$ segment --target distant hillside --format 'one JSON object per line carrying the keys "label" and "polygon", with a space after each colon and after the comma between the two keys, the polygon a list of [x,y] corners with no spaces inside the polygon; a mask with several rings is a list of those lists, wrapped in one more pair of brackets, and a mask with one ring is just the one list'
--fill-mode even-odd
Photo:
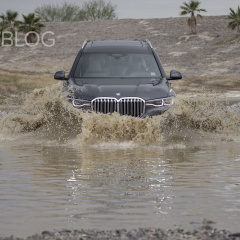
{"label": "distant hillside", "polygon": [[227,16],[216,16],[212,17],[206,17],[198,21],[198,35],[191,35],[186,23],[187,18],[146,19],[128,19],[108,21],[80,22],[46,23],[47,28],[42,31],[51,31],[55,33],[56,43],[54,47],[48,48],[41,45],[32,48],[28,47],[0,47],[0,68],[11,70],[38,72],[48,72],[53,73],[58,70],[62,70],[69,71],[73,61],[82,44],[85,39],[96,40],[118,39],[135,40],[149,39],[161,58],[163,64],[168,74],[171,69],[179,70],[187,77],[205,75],[213,75],[218,76],[227,75],[240,76],[240,39],[236,37],[236,32],[227,28],[228,22]]}

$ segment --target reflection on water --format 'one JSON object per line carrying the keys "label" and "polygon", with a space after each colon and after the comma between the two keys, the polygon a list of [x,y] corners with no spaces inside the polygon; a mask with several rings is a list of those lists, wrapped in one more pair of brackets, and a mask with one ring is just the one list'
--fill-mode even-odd
{"label": "reflection on water", "polygon": [[1,214],[0,227],[1,236],[8,236],[12,234],[19,236],[26,236],[44,230],[60,229],[95,228],[103,229],[120,228],[155,227],[171,228],[175,225],[189,226],[189,222],[202,222],[203,218],[208,218],[216,222],[216,227],[237,231],[240,218],[240,164],[240,156],[238,143],[222,143],[194,146],[182,144],[149,147],[134,147],[126,144],[121,147],[109,144],[103,147],[98,145],[88,146],[81,145],[78,149],[65,146],[48,146],[26,145],[5,143],[0,146],[0,189],[1,193],[0,202],[0,210]]}

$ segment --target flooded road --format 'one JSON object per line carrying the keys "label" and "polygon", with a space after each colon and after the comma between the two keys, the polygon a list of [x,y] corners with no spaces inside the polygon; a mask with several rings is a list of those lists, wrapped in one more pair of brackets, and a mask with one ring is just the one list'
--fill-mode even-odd
{"label": "flooded road", "polygon": [[162,115],[157,117],[142,119],[127,116],[94,114],[83,113],[66,102],[60,93],[61,86],[57,85],[33,91],[26,99],[24,104],[8,112],[4,109],[0,116],[0,237],[14,235],[20,237],[25,237],[45,230],[78,229],[108,229],[125,228],[130,229],[142,227],[171,228],[175,226],[187,228],[200,225],[205,218],[215,222],[215,227],[232,231],[239,231],[240,213],[240,152],[239,148],[240,104],[235,101],[235,106],[228,106],[215,96],[207,96],[181,97],[176,99],[175,106]]}
{"label": "flooded road", "polygon": [[108,144],[104,145],[81,146],[77,149],[67,146],[54,146],[24,145],[15,142],[11,144],[1,144],[0,171],[0,184],[1,198],[0,203],[1,221],[0,228],[1,236],[8,236],[12,235],[25,237],[44,230],[61,229],[85,229],[94,228],[101,229],[124,228],[153,227],[171,228],[175,225],[188,228],[191,222],[196,225],[200,224],[204,218],[210,219],[216,222],[215,227],[235,231],[239,231],[240,209],[240,160],[239,143],[200,144],[196,146],[189,143],[176,143],[140,148],[124,143],[117,145]]}

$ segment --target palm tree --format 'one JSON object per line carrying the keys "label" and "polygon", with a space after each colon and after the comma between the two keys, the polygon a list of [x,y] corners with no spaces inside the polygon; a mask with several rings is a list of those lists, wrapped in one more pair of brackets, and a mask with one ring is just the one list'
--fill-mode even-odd
{"label": "palm tree", "polygon": [[35,17],[35,13],[31,13],[27,15],[28,16],[22,15],[24,20],[23,22],[20,22],[19,31],[24,32],[22,33],[28,34],[27,37],[27,42],[29,43],[33,43],[34,39],[34,33],[31,32],[41,33],[41,28],[45,27],[45,25],[41,23],[40,24],[41,17]]}
{"label": "palm tree", "polygon": [[0,34],[8,27],[6,23],[3,21],[1,21],[0,24]]}
{"label": "palm tree", "polygon": [[12,30],[14,30],[15,25],[19,24],[17,23],[19,22],[15,19],[18,17],[18,12],[13,11],[9,10],[5,12],[7,13],[5,14],[1,14],[0,17],[4,23],[8,24],[9,28]]}
{"label": "palm tree", "polygon": [[0,16],[0,17],[3,23],[4,22],[5,24],[6,20],[6,16],[2,13]]}
{"label": "palm tree", "polygon": [[182,7],[181,5],[180,7],[183,11],[179,14],[181,15],[185,15],[189,14],[191,15],[188,19],[188,26],[190,27],[192,34],[196,34],[197,32],[196,28],[197,24],[197,18],[200,18],[202,19],[203,16],[199,14],[197,14],[197,17],[196,19],[195,12],[207,12],[206,9],[201,9],[199,8],[200,2],[198,1],[190,0],[190,2],[188,3],[184,2]]}
{"label": "palm tree", "polygon": [[3,21],[1,22],[0,23],[0,47],[2,43],[2,38],[4,30],[7,28],[7,24]]}
{"label": "palm tree", "polygon": [[238,8],[236,12],[231,8],[230,9],[230,15],[229,13],[228,17],[231,21],[230,23],[229,21],[228,27],[234,30],[236,27],[237,29],[237,35],[240,35],[240,8],[238,5]]}

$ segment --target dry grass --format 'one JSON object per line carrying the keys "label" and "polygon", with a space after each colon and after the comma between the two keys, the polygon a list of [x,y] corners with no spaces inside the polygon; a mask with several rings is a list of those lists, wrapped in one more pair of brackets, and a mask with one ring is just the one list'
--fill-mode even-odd
{"label": "dry grass", "polygon": [[56,83],[56,82],[53,78],[53,74],[40,73],[18,72],[9,71],[3,70],[0,69],[0,104],[4,104],[8,99],[13,97],[17,95],[18,96],[20,96],[36,88],[41,88],[47,86],[47,85]]}
{"label": "dry grass", "polygon": [[215,44],[218,45],[223,45],[231,43],[235,43],[235,44],[240,42],[240,36],[238,35],[234,35],[236,36],[232,36],[220,41]]}
{"label": "dry grass", "polygon": [[200,76],[202,77],[185,78],[179,81],[171,81],[173,89],[178,93],[184,94],[185,93],[189,94],[192,93],[198,93],[202,91],[207,91],[219,93],[225,93],[228,91],[240,91],[240,77],[230,76],[221,77],[215,76]]}

